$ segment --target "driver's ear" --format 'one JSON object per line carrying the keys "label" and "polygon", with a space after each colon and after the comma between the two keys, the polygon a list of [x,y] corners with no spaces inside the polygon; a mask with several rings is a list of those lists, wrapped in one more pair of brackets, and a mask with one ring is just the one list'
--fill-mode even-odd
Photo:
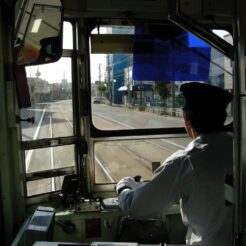
{"label": "driver's ear", "polygon": [[184,122],[186,126],[187,127],[191,127],[191,124],[189,119],[184,113],[183,119],[184,117]]}
{"label": "driver's ear", "polygon": [[198,133],[193,127],[191,123],[189,118],[185,115],[182,117],[184,118],[184,122],[186,130],[186,131],[191,138],[194,139],[199,135]]}

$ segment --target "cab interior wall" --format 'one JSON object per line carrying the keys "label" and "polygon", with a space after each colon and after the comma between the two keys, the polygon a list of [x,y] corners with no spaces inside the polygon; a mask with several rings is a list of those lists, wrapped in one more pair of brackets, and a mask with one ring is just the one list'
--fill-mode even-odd
{"label": "cab interior wall", "polygon": [[[66,50],[62,53],[71,59],[73,89],[73,115],[74,123],[72,136],[64,136],[55,138],[54,147],[74,144],[75,165],[55,170],[51,175],[62,177],[68,174],[80,173],[82,195],[92,203],[98,201],[102,203],[104,199],[116,197],[115,182],[101,183],[95,179],[96,167],[95,161],[96,151],[95,147],[99,142],[103,145],[115,143],[122,145],[128,141],[136,141],[136,143],[147,142],[152,140],[159,141],[160,139],[168,141],[175,139],[183,140],[187,138],[184,127],[178,127],[145,129],[111,130],[96,128],[93,122],[92,111],[94,106],[91,93],[91,61],[90,40],[91,32],[94,28],[107,27],[131,26],[140,23],[146,26],[157,25],[159,30],[167,31],[168,28],[177,26],[169,20],[169,13],[172,6],[172,0],[141,0],[127,0],[123,1],[115,0],[63,0],[64,8],[64,17],[66,21],[71,21],[73,30],[73,44],[74,50]],[[9,145],[13,146],[15,157],[8,156],[4,160],[11,165],[4,172],[8,172],[12,167],[11,173],[17,178],[4,192],[0,192],[2,197],[7,191],[14,199],[4,200],[0,207],[13,223],[8,227],[15,230],[10,230],[8,237],[13,239],[16,234],[20,244],[24,245],[24,233],[20,230],[22,222],[27,222],[38,206],[54,207],[56,211],[56,220],[72,223],[75,229],[66,233],[58,223],[54,224],[53,241],[87,243],[98,241],[106,242],[119,241],[119,233],[121,229],[121,221],[124,216],[123,212],[114,208],[103,208],[99,211],[85,212],[78,211],[74,213],[71,203],[68,207],[62,205],[61,190],[28,196],[22,190],[24,185],[22,183],[28,181],[35,181],[45,177],[45,171],[31,172],[25,175],[17,169],[25,170],[25,161],[24,152],[28,153],[29,149],[41,149],[48,146],[52,148],[52,142],[48,138],[38,140],[34,143],[26,141],[19,145],[21,139],[19,127],[12,127],[16,124],[10,114],[20,114],[7,106],[3,96],[1,100],[8,112],[4,112],[8,117],[9,126],[0,124],[3,139],[8,145],[0,149],[10,153]],[[232,35],[233,17],[233,1],[191,0],[178,0],[180,11],[208,30],[215,29],[227,30]],[[167,243],[174,244],[185,244],[186,227],[182,224],[178,202],[171,209],[158,215],[158,219],[163,221],[167,230]],[[8,102],[10,106],[16,104],[14,97],[14,88],[8,85],[6,89],[1,85],[2,91],[8,90]],[[18,209],[14,209],[15,200],[19,205]],[[1,75],[0,82],[7,81]],[[13,222],[13,215],[17,217],[17,222]],[[2,51],[0,59],[4,61]],[[2,65],[0,70],[6,72]],[[10,37],[6,38],[10,43]],[[2,219],[2,213],[0,213],[0,219]],[[115,38],[112,37],[112,44]],[[8,53],[8,58],[12,57]],[[96,34],[100,35],[100,31]]]}

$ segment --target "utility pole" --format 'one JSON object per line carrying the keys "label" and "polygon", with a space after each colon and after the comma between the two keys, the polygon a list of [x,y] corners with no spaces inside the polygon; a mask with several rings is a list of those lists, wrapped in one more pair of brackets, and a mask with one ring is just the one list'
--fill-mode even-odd
{"label": "utility pole", "polygon": [[128,61],[127,70],[127,103],[129,108],[130,106],[130,81],[129,76],[130,78],[129,73],[129,63]]}
{"label": "utility pole", "polygon": [[107,65],[108,81],[108,97],[111,107],[112,105],[112,82],[110,76],[111,67],[110,64],[110,55],[107,55]]}
{"label": "utility pole", "polygon": [[171,101],[172,113],[173,117],[175,115],[174,111],[175,105],[175,81],[171,81]]}
{"label": "utility pole", "polygon": [[101,64],[99,64],[99,81],[101,84],[101,76],[102,78],[101,73]]}
{"label": "utility pole", "polygon": [[41,72],[39,70],[39,65],[37,68],[37,71],[35,75],[36,75],[36,76],[38,80],[41,75]]}
{"label": "utility pole", "polygon": [[140,82],[140,106],[142,106],[142,105],[143,101],[142,103],[143,99],[143,90],[142,79]]}

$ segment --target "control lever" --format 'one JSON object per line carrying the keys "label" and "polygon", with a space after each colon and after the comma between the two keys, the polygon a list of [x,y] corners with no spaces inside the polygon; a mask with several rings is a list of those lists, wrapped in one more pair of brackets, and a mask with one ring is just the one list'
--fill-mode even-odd
{"label": "control lever", "polygon": [[140,181],[142,177],[139,175],[137,175],[133,177],[135,181],[136,182],[140,182]]}
{"label": "control lever", "polygon": [[25,122],[34,124],[35,120],[36,119],[32,116],[33,117],[29,117],[25,119],[20,118],[20,116],[18,116],[17,115],[16,120],[18,123],[22,121],[27,121]]}
{"label": "control lever", "polygon": [[56,218],[55,221],[63,230],[65,233],[71,233],[75,231],[76,229],[76,228],[75,224],[69,221],[63,221],[59,219]]}

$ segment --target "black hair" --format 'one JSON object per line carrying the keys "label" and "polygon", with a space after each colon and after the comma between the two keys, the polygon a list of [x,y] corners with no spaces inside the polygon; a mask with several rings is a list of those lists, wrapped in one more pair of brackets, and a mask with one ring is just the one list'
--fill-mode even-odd
{"label": "black hair", "polygon": [[219,87],[210,84],[198,82],[189,82],[181,85],[180,90],[183,95],[185,100],[183,110],[184,113],[189,120],[192,126],[199,134],[203,134],[221,131],[224,129],[224,123],[226,119],[227,114],[226,109],[227,105],[232,101],[232,94],[225,90]]}
{"label": "black hair", "polygon": [[199,110],[201,111],[192,110],[187,107],[183,107],[183,111],[184,115],[188,118],[193,128],[200,134],[206,134],[214,132],[222,131],[223,129],[224,123],[226,119],[227,115],[226,109],[214,110]]}

